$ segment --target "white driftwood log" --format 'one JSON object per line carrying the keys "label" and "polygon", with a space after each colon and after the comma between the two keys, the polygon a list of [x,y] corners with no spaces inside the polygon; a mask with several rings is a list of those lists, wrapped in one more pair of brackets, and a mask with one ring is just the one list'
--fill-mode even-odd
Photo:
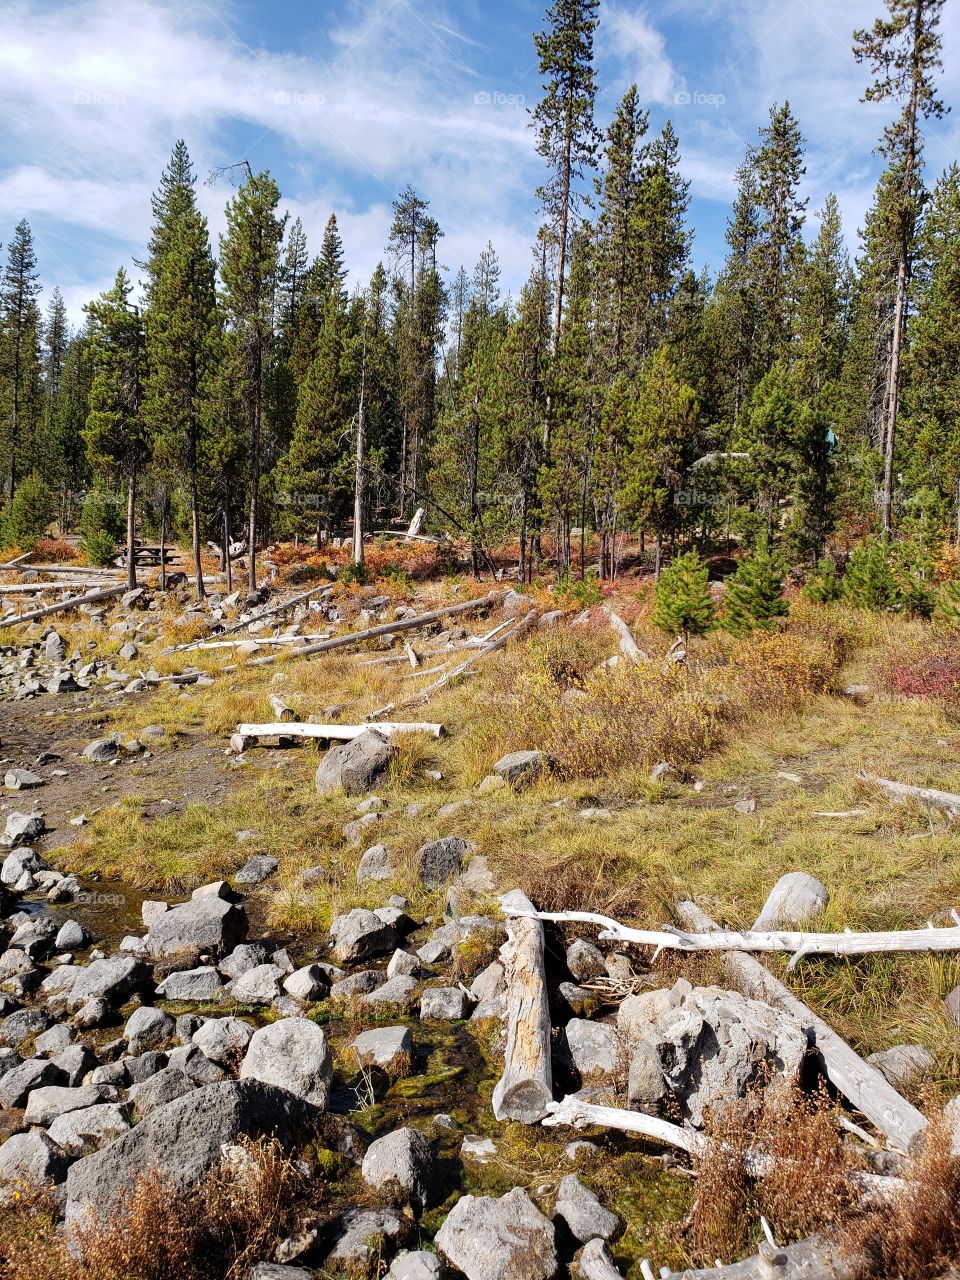
{"label": "white driftwood log", "polygon": [[[336,637],[300,648],[291,656],[304,657],[367,641],[381,636],[428,625],[444,617],[480,610],[494,605],[501,599],[498,592],[492,592],[484,597],[437,609],[410,619],[404,619]],[[272,654],[252,659],[249,665],[254,666],[265,665],[275,662],[277,655]]]}
{"label": "white driftwood log", "polygon": [[501,906],[509,917],[508,938],[500,953],[505,966],[507,1034],[503,1075],[493,1091],[493,1111],[497,1120],[511,1119],[526,1124],[535,1124],[543,1118],[552,1100],[551,1027],[544,963],[544,934],[542,924],[531,917],[532,903],[519,889],[501,898]]}
{"label": "white driftwood log", "polygon": [[246,739],[277,736],[327,740],[351,741],[372,728],[387,737],[400,733],[426,733],[438,739],[445,734],[444,725],[437,723],[413,723],[381,721],[357,725],[333,723],[320,724],[280,721],[268,723],[240,723],[237,728],[237,736]]}
{"label": "white driftwood log", "polygon": [[950,817],[960,816],[960,794],[906,784],[878,777],[864,772],[859,772],[860,779],[876,786],[890,799],[901,804],[914,802],[925,808],[946,812]]}
{"label": "white driftwood log", "polygon": [[774,952],[793,953],[788,967],[793,968],[803,956],[822,954],[844,956],[891,952],[944,952],[960,950],[960,921],[951,927],[863,933],[825,933],[780,930],[755,932],[718,929],[714,931],[686,931],[669,926],[656,930],[635,929],[602,914],[574,911],[557,913],[534,913],[536,918],[547,921],[591,923],[601,927],[600,938],[655,948],[657,952],[668,949],[690,952],[703,951]]}
{"label": "white driftwood log", "polygon": [[296,713],[279,695],[273,694],[268,695],[268,702],[278,721],[283,722],[296,722]]}
{"label": "white driftwood log", "polygon": [[466,675],[471,675],[475,666],[484,658],[504,647],[509,641],[526,632],[533,624],[538,614],[537,609],[531,609],[523,618],[516,620],[509,629],[501,631],[496,638],[476,650],[465,660],[441,676],[433,683],[398,705],[401,709],[417,705],[426,701],[443,687]]}
{"label": "white driftwood log", "polygon": [[636,666],[649,661],[648,655],[640,649],[633,637],[627,624],[617,613],[610,609],[605,610],[613,628],[618,636],[620,652]]}
{"label": "white driftwood log", "polygon": [[[758,1254],[735,1263],[680,1272],[660,1271],[660,1280],[770,1280],[775,1277],[779,1280],[857,1280],[870,1272],[865,1256],[850,1253],[821,1238],[812,1237],[781,1249],[764,1242]],[[642,1274],[654,1274],[651,1270]]]}
{"label": "white driftwood log", "polygon": [[76,596],[52,605],[15,616],[0,618],[0,627],[8,627],[34,621],[59,612],[77,608],[83,605],[99,603],[115,598],[128,590],[127,584],[123,584],[106,589],[94,591],[82,596]]}
{"label": "white driftwood log", "polygon": [[549,1102],[542,1123],[545,1127],[568,1125],[578,1128],[600,1127],[636,1134],[678,1149],[692,1155],[705,1155],[708,1145],[706,1137],[698,1131],[686,1128],[641,1112],[589,1103],[575,1096],[569,1096],[558,1102]]}
{"label": "white driftwood log", "polygon": [[75,591],[80,587],[90,590],[97,590],[102,583],[95,580],[79,583],[75,580],[69,581],[54,581],[8,584],[0,585],[0,595],[19,595],[40,594],[45,592],[68,591]]}
{"label": "white driftwood log", "polygon": [[[907,1153],[928,1123],[923,1114],[899,1094],[880,1072],[860,1057],[825,1021],[818,1017],[752,956],[732,951],[725,958],[726,967],[747,995],[761,1000],[793,1016],[804,1029],[812,1048],[820,1059],[825,1074],[838,1091],[882,1133],[890,1145]],[[682,903],[677,906],[679,915],[689,927],[704,931],[716,928],[714,922],[692,903]]]}

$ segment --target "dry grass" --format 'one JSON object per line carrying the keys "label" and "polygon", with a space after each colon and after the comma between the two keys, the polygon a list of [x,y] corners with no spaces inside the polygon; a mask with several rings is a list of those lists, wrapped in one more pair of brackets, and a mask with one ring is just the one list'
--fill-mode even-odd
{"label": "dry grass", "polygon": [[0,1213],[0,1275],[5,1280],[170,1280],[242,1280],[255,1260],[270,1257],[278,1242],[294,1228],[305,1189],[301,1175],[274,1141],[242,1141],[234,1148],[232,1161],[227,1159],[190,1194],[179,1194],[157,1177],[142,1177],[112,1212],[109,1221],[82,1220],[68,1238],[56,1230],[56,1201],[50,1193],[19,1190]]}

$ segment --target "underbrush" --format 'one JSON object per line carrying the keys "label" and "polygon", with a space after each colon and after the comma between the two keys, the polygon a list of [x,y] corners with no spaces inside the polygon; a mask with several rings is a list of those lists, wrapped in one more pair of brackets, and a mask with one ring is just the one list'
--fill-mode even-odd
{"label": "underbrush", "polygon": [[296,1226],[297,1203],[306,1189],[303,1178],[276,1142],[241,1140],[193,1193],[180,1194],[157,1177],[142,1177],[112,1211],[109,1220],[82,1218],[68,1238],[58,1231],[54,1194],[18,1188],[0,1212],[0,1275],[5,1280],[171,1280],[243,1280],[254,1262],[271,1256],[278,1243]]}
{"label": "underbrush", "polygon": [[960,653],[955,640],[929,635],[922,639],[881,652],[876,661],[875,671],[880,687],[893,696],[937,701],[955,710],[960,710]]}

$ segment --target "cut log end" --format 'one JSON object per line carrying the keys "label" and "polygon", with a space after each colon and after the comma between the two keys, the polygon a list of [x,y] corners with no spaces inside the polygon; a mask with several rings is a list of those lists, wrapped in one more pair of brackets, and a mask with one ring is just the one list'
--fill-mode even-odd
{"label": "cut log end", "polygon": [[493,1102],[494,1115],[498,1121],[511,1120],[527,1125],[538,1124],[548,1113],[548,1108],[552,1101],[552,1094],[540,1080],[526,1079],[511,1085],[503,1090],[499,1097],[495,1091]]}

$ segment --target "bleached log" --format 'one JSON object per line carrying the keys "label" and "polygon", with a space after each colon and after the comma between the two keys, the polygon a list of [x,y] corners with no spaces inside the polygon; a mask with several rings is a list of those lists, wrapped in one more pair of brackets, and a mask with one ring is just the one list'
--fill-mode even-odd
{"label": "bleached log", "polygon": [[552,1100],[551,1026],[544,960],[544,934],[542,924],[531,916],[532,903],[521,890],[515,890],[501,898],[501,905],[508,917],[508,940],[499,951],[505,967],[507,1035],[503,1073],[493,1092],[493,1111],[497,1120],[511,1119],[526,1124],[535,1124],[543,1118]]}
{"label": "bleached log", "polygon": [[0,585],[0,594],[6,595],[23,594],[36,594],[66,590],[75,591],[80,587],[85,587],[89,590],[97,589],[101,584],[95,580],[91,580],[85,583],[79,583],[75,580],[69,581],[54,581],[8,584]]}
{"label": "bleached log", "polygon": [[[793,1016],[805,1030],[812,1049],[820,1059],[825,1074],[838,1091],[882,1133],[890,1145],[907,1153],[928,1123],[923,1114],[899,1094],[880,1072],[863,1059],[822,1019],[815,1014],[752,956],[732,951],[725,958],[725,966],[747,995],[761,1000]],[[678,913],[687,926],[703,931],[716,929],[715,923],[691,902],[678,904]]]}
{"label": "bleached log", "polygon": [[569,1096],[560,1101],[548,1103],[542,1123],[546,1128],[567,1125],[577,1128],[600,1127],[639,1135],[683,1151],[689,1155],[704,1156],[708,1147],[707,1139],[697,1130],[685,1128],[646,1113],[589,1103],[575,1096]]}
{"label": "bleached log", "polygon": [[[429,625],[441,618],[491,607],[501,599],[499,593],[492,592],[486,596],[433,610],[413,618],[400,620],[335,637],[298,649],[295,657],[310,656],[363,642],[397,632]],[[265,655],[251,660],[250,666],[266,665],[275,662],[277,655]]]}
{"label": "bleached log", "polygon": [[868,1260],[862,1255],[852,1253],[820,1237],[812,1237],[780,1249],[765,1242],[757,1254],[735,1263],[715,1266],[704,1269],[688,1269],[681,1272],[661,1271],[659,1280],[770,1280],[775,1277],[779,1280],[857,1280],[869,1274]]}
{"label": "bleached log", "polygon": [[738,931],[719,929],[714,931],[692,932],[666,926],[660,930],[635,929],[599,913],[575,912],[535,913],[536,918],[549,921],[591,923],[601,927],[600,938],[663,950],[697,951],[778,952],[793,953],[789,966],[793,968],[803,956],[825,954],[844,956],[897,952],[947,952],[960,950],[960,924],[949,927],[895,931],[826,933],[799,931]]}
{"label": "bleached log", "polygon": [[23,553],[11,560],[0,565],[0,570],[6,570],[13,569],[27,561],[33,553],[28,551]]}
{"label": "bleached log", "polygon": [[276,736],[312,739],[348,741],[358,737],[368,730],[373,729],[388,737],[400,733],[426,733],[435,738],[443,736],[445,732],[444,725],[437,723],[413,723],[382,721],[359,725],[339,724],[320,724],[280,721],[271,723],[242,723],[237,726],[237,734],[245,739]]}
{"label": "bleached log", "polygon": [[278,721],[283,722],[292,722],[296,721],[296,714],[292,708],[278,695],[274,694],[269,694],[268,699],[269,703]]}
{"label": "bleached log", "polygon": [[946,812],[951,819],[960,815],[960,794],[952,793],[930,788],[925,788],[902,783],[878,777],[861,771],[858,776],[862,780],[877,786],[889,798],[900,804],[914,802],[925,808]]}
{"label": "bleached log", "polygon": [[649,661],[648,655],[640,649],[633,637],[627,624],[617,613],[610,609],[605,610],[613,628],[618,635],[620,652],[636,666]]}
{"label": "bleached log", "polygon": [[125,593],[129,588],[124,584],[109,588],[98,590],[82,596],[76,596],[52,605],[15,616],[0,618],[0,628],[12,626],[34,621],[59,612],[78,608],[83,605],[99,603],[113,599]]}
{"label": "bleached log", "polygon": [[18,574],[33,572],[52,574],[74,574],[86,577],[116,579],[119,575],[116,569],[88,565],[54,564],[27,564],[15,562],[11,565],[3,566],[6,570],[15,566]]}
{"label": "bleached log", "polygon": [[415,670],[420,667],[420,660],[411,643],[407,642],[404,647],[404,651],[411,667]]}
{"label": "bleached log", "polygon": [[866,809],[853,809],[844,811],[815,811],[812,816],[821,818],[834,819],[836,820],[857,818],[867,816],[870,811]]}
{"label": "bleached log", "polygon": [[528,630],[538,615],[537,609],[531,609],[525,617],[516,621],[510,629],[502,632],[497,638],[474,652],[464,661],[438,678],[434,683],[421,690],[411,698],[397,705],[403,708],[420,704],[427,700],[442,688],[465,675],[473,673],[473,668],[484,658],[502,648],[512,639]]}
{"label": "bleached log", "polygon": [[196,642],[189,647],[195,651],[235,648],[247,645],[252,645],[270,647],[289,647],[294,649],[298,646],[326,638],[324,634],[310,634],[308,635],[268,637],[258,636],[252,636],[228,639]]}

